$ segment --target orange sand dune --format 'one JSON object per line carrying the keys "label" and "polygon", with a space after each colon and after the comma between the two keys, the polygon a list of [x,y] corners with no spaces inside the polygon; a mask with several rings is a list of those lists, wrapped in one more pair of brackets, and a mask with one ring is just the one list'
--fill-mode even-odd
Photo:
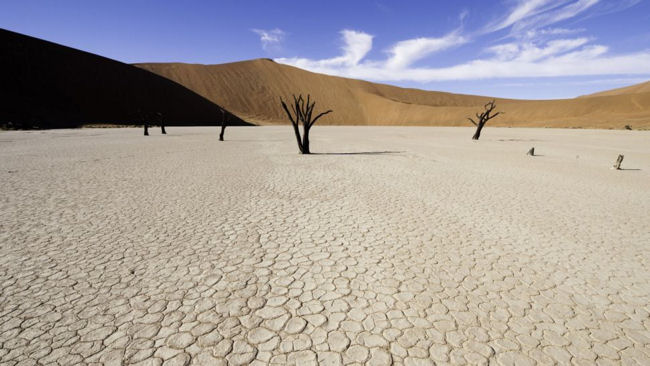
{"label": "orange sand dune", "polygon": [[[266,58],[247,61],[215,65],[171,63],[144,63],[137,66],[175,81],[253,123],[266,124],[288,123],[279,102],[279,97],[290,98],[292,93],[310,93],[317,102],[316,110],[333,109],[334,113],[318,122],[333,125],[431,125],[468,126],[467,117],[472,116],[491,98],[487,97],[410,89],[314,73],[293,67],[276,63]],[[491,125],[529,127],[621,128],[628,124],[636,128],[650,128],[650,92],[624,93],[586,98],[534,101],[501,99],[497,98],[498,109],[507,113],[492,121]]]}

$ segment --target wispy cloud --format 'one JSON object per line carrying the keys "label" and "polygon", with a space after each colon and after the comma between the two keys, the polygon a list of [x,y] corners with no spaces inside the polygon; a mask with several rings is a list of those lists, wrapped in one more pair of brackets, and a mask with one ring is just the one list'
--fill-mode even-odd
{"label": "wispy cloud", "polygon": [[285,37],[286,33],[280,29],[276,28],[271,30],[255,29],[250,30],[260,36],[260,40],[262,47],[265,51],[277,50],[280,46]]}
{"label": "wispy cloud", "polygon": [[[650,50],[624,54],[611,54],[607,46],[598,43],[590,36],[574,37],[570,36],[586,30],[564,28],[555,24],[585,14],[602,0],[518,0],[503,18],[483,26],[480,31],[473,34],[463,34],[463,22],[468,15],[465,10],[459,15],[460,27],[440,37],[420,37],[399,41],[388,48],[385,59],[375,60],[365,58],[373,46],[373,36],[360,31],[345,30],[341,31],[343,46],[341,55],[332,58],[317,60],[305,58],[280,58],[276,61],[317,72],[340,76],[379,81],[409,81],[422,82],[503,78],[550,77],[592,75],[650,75]],[[503,30],[510,31],[504,42],[484,48],[482,57],[447,67],[435,67],[415,66],[436,54],[477,40]],[[636,0],[627,0],[626,4],[631,7]]]}
{"label": "wispy cloud", "polygon": [[605,78],[589,80],[568,80],[556,81],[558,80],[543,82],[538,81],[530,82],[513,82],[499,83],[494,85],[506,87],[524,87],[547,86],[570,85],[574,86],[597,85],[619,85],[623,86],[633,84],[641,83],[647,81],[647,78],[638,77],[634,78]]}
{"label": "wispy cloud", "polygon": [[484,32],[487,33],[493,32],[512,26],[523,20],[548,10],[556,6],[552,4],[565,3],[565,0],[519,0],[516,5],[503,19],[487,24],[484,28]]}
{"label": "wispy cloud", "polygon": [[558,36],[565,36],[574,34],[578,33],[582,33],[587,30],[583,28],[562,28],[560,27],[556,28],[550,27],[552,28],[533,29],[526,32],[521,35],[521,38],[525,39],[534,40],[543,40],[551,38]]}
{"label": "wispy cloud", "polygon": [[561,39],[550,41],[541,47],[533,43],[508,43],[490,47],[487,51],[494,54],[497,60],[528,62],[532,62],[573,50],[588,43],[588,38],[577,38],[575,39]]}
{"label": "wispy cloud", "polygon": [[[596,5],[601,0],[579,0],[574,2],[568,3],[564,2],[564,4],[556,7],[546,9],[528,17],[523,18],[513,24],[511,32],[512,35],[519,35],[524,32],[541,28],[575,17]],[[559,2],[552,2],[553,4],[557,4]]]}
{"label": "wispy cloud", "polygon": [[438,38],[418,38],[401,41],[397,43],[389,50],[390,56],[385,63],[386,67],[392,69],[401,69],[407,67],[420,60],[432,54],[467,42],[467,38],[460,36],[457,32],[453,32],[445,36]]}

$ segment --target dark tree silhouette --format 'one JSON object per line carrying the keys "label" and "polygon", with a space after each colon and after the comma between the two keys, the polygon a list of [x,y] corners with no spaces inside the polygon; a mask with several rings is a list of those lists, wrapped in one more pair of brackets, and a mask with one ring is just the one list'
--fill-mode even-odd
{"label": "dark tree silhouette", "polygon": [[[313,118],[312,116],[315,105],[315,102],[310,102],[310,95],[307,96],[306,102],[300,94],[297,98],[294,94],[293,96],[294,102],[291,106],[293,114],[289,111],[287,104],[280,98],[282,106],[292,124],[299,148],[301,154],[310,154],[309,137],[309,131],[319,118],[327,114],[332,112],[332,110],[328,110],[319,114]],[[299,125],[302,121],[303,130],[302,139],[300,132]]]}
{"label": "dark tree silhouette", "polygon": [[222,108],[221,110],[222,117],[221,126],[221,131],[219,136],[219,140],[222,141],[224,141],[224,135],[227,124],[226,121],[226,114],[224,110]]}
{"label": "dark tree silhouette", "polygon": [[162,134],[166,134],[166,132],[163,118],[164,116],[165,115],[161,112],[156,112],[156,117],[157,115],[160,125]]}
{"label": "dark tree silhouette", "polygon": [[478,121],[474,121],[471,117],[467,119],[474,124],[477,128],[472,138],[474,140],[478,140],[480,137],[481,131],[486,123],[491,119],[497,116],[503,112],[497,112],[493,115],[491,115],[492,111],[497,107],[494,100],[491,101],[484,105],[485,112],[481,113],[476,113],[476,118],[477,116]]}
{"label": "dark tree silhouette", "polygon": [[144,127],[144,136],[149,136],[148,130],[149,124],[147,116],[140,110],[139,110],[136,112],[137,118],[139,121]]}

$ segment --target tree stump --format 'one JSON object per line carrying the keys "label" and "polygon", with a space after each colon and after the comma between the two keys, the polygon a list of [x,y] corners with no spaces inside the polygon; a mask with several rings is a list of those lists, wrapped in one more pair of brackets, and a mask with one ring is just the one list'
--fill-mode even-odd
{"label": "tree stump", "polygon": [[616,162],[613,166],[613,169],[619,170],[621,169],[620,167],[622,162],[624,158],[624,155],[619,154],[617,158]]}
{"label": "tree stump", "polygon": [[532,148],[528,150],[527,155],[531,156],[535,156],[535,151],[534,153],[535,148],[533,146]]}
{"label": "tree stump", "polygon": [[221,109],[222,118],[221,125],[221,129],[219,137],[219,141],[224,141],[224,135],[227,124],[226,115],[225,110]]}

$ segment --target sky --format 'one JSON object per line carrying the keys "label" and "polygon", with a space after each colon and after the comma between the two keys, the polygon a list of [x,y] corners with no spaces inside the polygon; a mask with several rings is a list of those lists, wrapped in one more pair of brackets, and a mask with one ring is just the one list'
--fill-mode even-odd
{"label": "sky", "polygon": [[1,0],[0,5],[0,27],[129,63],[146,62],[177,62],[215,64],[258,58],[271,58],[278,62],[317,72],[413,88],[524,99],[545,99],[568,98],[650,80],[650,0],[424,0],[410,1],[366,0],[328,1],[259,0],[167,1],[156,0],[102,1],[74,0]]}

